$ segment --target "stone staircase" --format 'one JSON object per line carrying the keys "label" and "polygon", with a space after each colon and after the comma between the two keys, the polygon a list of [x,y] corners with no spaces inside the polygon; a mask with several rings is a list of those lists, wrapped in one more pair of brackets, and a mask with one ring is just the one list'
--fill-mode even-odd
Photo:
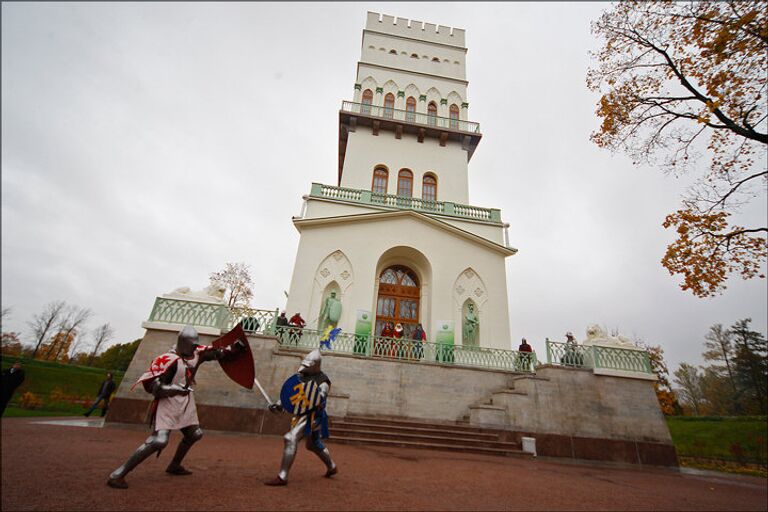
{"label": "stone staircase", "polygon": [[497,390],[478,402],[469,407],[469,413],[462,418],[473,425],[477,425],[492,429],[497,428],[507,428],[511,425],[520,424],[514,420],[519,420],[528,413],[531,406],[529,396],[537,382],[549,382],[548,378],[535,375],[525,375],[512,377],[507,388]]}
{"label": "stone staircase", "polygon": [[439,450],[493,455],[530,457],[531,455],[521,451],[519,443],[511,442],[512,432],[470,426],[469,423],[437,423],[410,419],[357,416],[349,416],[342,418],[331,418],[331,437],[329,441],[338,443]]}

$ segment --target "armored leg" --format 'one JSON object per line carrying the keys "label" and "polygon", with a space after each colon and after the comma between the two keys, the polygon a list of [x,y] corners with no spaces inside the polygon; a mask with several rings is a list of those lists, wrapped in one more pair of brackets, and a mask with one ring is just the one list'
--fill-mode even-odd
{"label": "armored leg", "polygon": [[167,473],[175,475],[188,475],[192,473],[185,468],[180,464],[193,444],[201,439],[203,435],[202,429],[197,425],[193,425],[181,429],[183,437],[178,446],[173,459],[166,470]]}
{"label": "armored leg", "polygon": [[293,428],[289,432],[285,434],[284,439],[285,443],[281,466],[278,476],[282,481],[287,481],[288,472],[289,472],[296,455],[298,444],[304,436],[304,432],[306,427],[307,418],[305,417],[299,420]]}
{"label": "armored leg", "polygon": [[124,479],[126,475],[147,458],[154,453],[165,448],[168,443],[170,430],[160,430],[154,432],[128,459],[126,462],[110,474],[107,483],[109,486],[117,488],[127,488],[128,486]]}
{"label": "armored leg", "polygon": [[327,470],[325,476],[329,477],[337,473],[337,468],[331,457],[329,450],[324,445],[320,439],[319,432],[314,431],[311,436],[307,437],[306,444],[306,448],[316,454],[326,466]]}

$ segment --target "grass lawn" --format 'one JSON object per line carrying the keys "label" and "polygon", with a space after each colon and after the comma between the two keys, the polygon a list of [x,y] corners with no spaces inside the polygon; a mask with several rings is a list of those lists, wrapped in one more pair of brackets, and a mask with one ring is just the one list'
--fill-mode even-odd
{"label": "grass lawn", "polygon": [[[61,416],[82,414],[99,392],[100,385],[106,375],[107,370],[103,369],[22,358],[3,356],[2,361],[2,370],[8,369],[15,360],[20,360],[25,374],[25,381],[15,392],[6,410],[5,416]],[[32,392],[42,403],[33,409],[18,407],[25,392]],[[112,371],[115,383],[119,386],[124,373],[120,371]]]}
{"label": "grass lawn", "polygon": [[[683,465],[712,469],[752,473],[756,471],[763,476],[767,474],[765,469],[768,464],[768,451],[765,444],[768,439],[768,423],[765,416],[748,416],[746,417],[668,417],[667,421],[675,447]],[[747,471],[738,471],[742,467]]]}
{"label": "grass lawn", "polygon": [[[25,409],[11,405],[9,405],[6,409],[2,417],[53,417],[74,416],[83,414],[83,408],[79,406],[76,412],[65,412],[58,410],[36,409]],[[92,417],[97,417],[101,414],[99,409],[92,414]]]}

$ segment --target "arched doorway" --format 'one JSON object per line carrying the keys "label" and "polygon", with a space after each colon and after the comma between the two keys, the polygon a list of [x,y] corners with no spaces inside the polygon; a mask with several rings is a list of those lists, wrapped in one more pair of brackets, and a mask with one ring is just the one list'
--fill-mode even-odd
{"label": "arched doorway", "polygon": [[403,265],[394,265],[386,268],[380,273],[377,304],[375,335],[379,336],[386,323],[390,322],[394,325],[398,323],[402,324],[404,331],[403,338],[410,339],[413,331],[419,322],[419,309],[420,287],[418,278],[415,272]]}

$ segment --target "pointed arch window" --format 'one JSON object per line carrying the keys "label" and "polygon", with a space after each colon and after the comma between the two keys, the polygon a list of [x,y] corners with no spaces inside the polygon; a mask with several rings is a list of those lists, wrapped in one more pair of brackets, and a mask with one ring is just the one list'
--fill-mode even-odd
{"label": "pointed arch window", "polygon": [[381,166],[377,166],[374,170],[372,188],[373,193],[383,194],[387,194],[388,178],[388,171],[385,167]]}
{"label": "pointed arch window", "polygon": [[391,118],[393,117],[394,107],[395,101],[395,97],[392,93],[388,93],[385,97],[384,102],[384,117]]}
{"label": "pointed arch window", "polygon": [[370,114],[371,110],[371,107],[373,99],[373,93],[370,89],[366,89],[362,95],[362,99],[361,104],[362,102],[361,112],[365,114]]}
{"label": "pointed arch window", "polygon": [[406,169],[400,169],[398,176],[398,188],[397,195],[404,197],[412,197],[413,174],[410,170]]}
{"label": "pointed arch window", "polygon": [[429,201],[437,201],[437,180],[435,176],[431,174],[427,174],[423,177],[422,190],[422,199]]}
{"label": "pointed arch window", "polygon": [[459,108],[456,104],[452,104],[449,111],[450,121],[450,127],[458,130],[459,124]]}
{"label": "pointed arch window", "polygon": [[406,101],[406,120],[410,122],[415,122],[416,104],[416,100],[413,96],[409,96]]}
{"label": "pointed arch window", "polygon": [[436,124],[437,112],[437,106],[435,102],[431,101],[428,105],[428,118],[427,120],[429,125],[435,126]]}

